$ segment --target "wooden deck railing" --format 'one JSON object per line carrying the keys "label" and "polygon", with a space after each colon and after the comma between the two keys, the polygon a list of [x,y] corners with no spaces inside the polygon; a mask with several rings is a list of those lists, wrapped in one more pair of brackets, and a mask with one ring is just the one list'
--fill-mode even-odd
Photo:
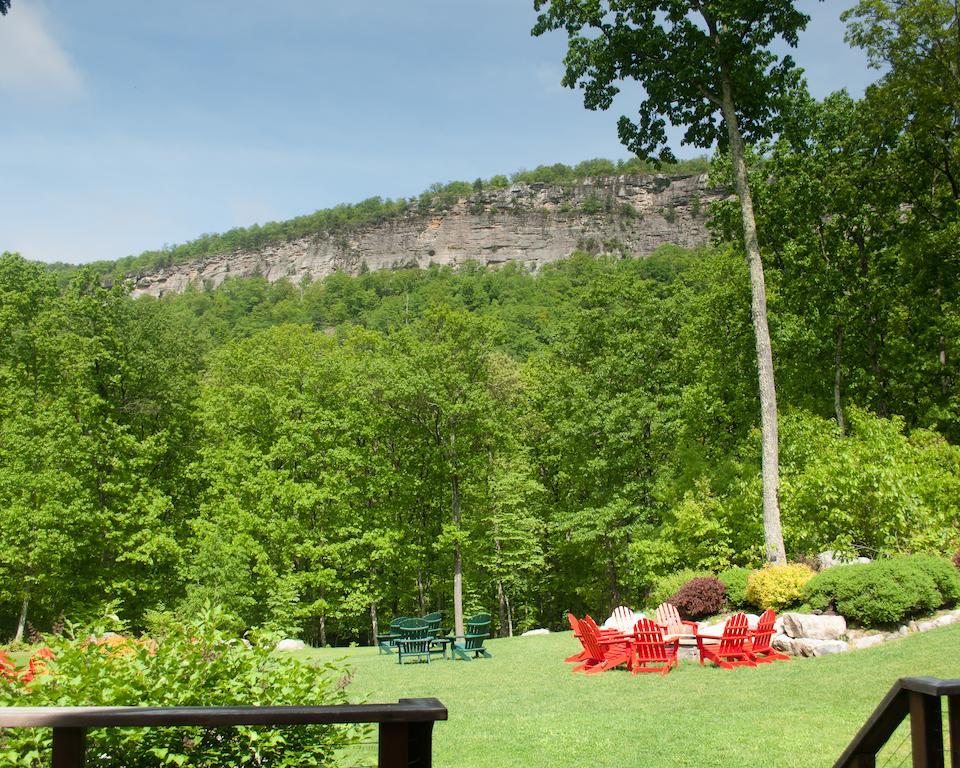
{"label": "wooden deck railing", "polygon": [[924,677],[913,677],[898,680],[835,764],[834,768],[875,768],[877,755],[909,713],[912,760],[913,768],[945,768],[941,698],[947,697],[950,762],[950,768],[960,768],[960,680],[942,680]]}
{"label": "wooden deck railing", "polygon": [[271,726],[349,723],[379,723],[378,768],[430,768],[432,760],[432,731],[434,722],[447,719],[447,709],[435,698],[399,699],[397,704],[315,706],[221,707],[176,707],[162,708],[140,707],[22,707],[0,708],[0,727],[53,728],[52,768],[83,768],[85,757],[85,735],[89,728],[185,726],[226,727],[240,725]]}

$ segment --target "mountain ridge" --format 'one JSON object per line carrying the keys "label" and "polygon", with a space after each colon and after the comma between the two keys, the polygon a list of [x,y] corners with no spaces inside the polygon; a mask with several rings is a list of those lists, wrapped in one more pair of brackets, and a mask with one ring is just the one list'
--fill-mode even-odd
{"label": "mountain ridge", "polygon": [[457,267],[470,261],[492,266],[516,262],[532,270],[566,257],[576,250],[644,257],[666,243],[693,249],[710,241],[706,226],[708,204],[723,195],[709,186],[706,173],[692,174],[624,174],[583,179],[575,183],[515,182],[506,186],[481,188],[468,195],[444,196],[402,203],[382,219],[202,256],[193,260],[158,266],[130,273],[134,296],[180,293],[192,285],[212,289],[231,276],[264,276],[268,281],[320,279],[339,270],[354,275],[370,270],[436,264]]}

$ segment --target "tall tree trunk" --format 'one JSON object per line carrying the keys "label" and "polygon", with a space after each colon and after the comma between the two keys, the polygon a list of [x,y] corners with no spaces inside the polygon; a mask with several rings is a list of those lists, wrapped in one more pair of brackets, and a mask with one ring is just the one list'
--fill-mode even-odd
{"label": "tall tree trunk", "polygon": [[20,643],[23,639],[27,618],[27,614],[30,598],[30,594],[28,590],[24,595],[15,635],[13,641],[15,643]]}
{"label": "tall tree trunk", "polygon": [[504,589],[502,580],[498,579],[497,582],[499,609],[500,627],[500,637],[513,637],[512,611],[509,600]]}
{"label": "tall tree trunk", "polygon": [[418,567],[417,572],[418,605],[421,614],[425,614],[425,604],[424,587],[422,573],[422,569]]}
{"label": "tall tree trunk", "polygon": [[319,642],[321,647],[325,647],[327,645],[326,632],[326,618],[324,614],[319,617]]}
{"label": "tall tree trunk", "polygon": [[456,636],[464,636],[463,598],[462,585],[462,557],[459,536],[461,528],[460,480],[457,468],[456,438],[455,429],[450,429],[449,456],[452,470],[451,481],[451,506],[452,516],[457,535],[454,548],[454,631]]}
{"label": "tall tree trunk", "polygon": [[[942,331],[938,338],[938,359],[940,372],[941,388],[941,393],[944,397],[948,397],[951,390],[947,364],[947,355],[946,336]],[[942,300],[942,286],[938,279],[938,284],[935,290],[937,301],[937,306],[941,328],[944,321],[944,316]]]}
{"label": "tall tree trunk", "polygon": [[[462,559],[459,537],[455,540],[454,553],[454,615],[455,635],[461,637],[465,634],[464,629],[462,582]],[[459,477],[455,472],[452,477],[452,509],[453,519],[458,535],[461,527],[461,517],[459,483]]]}
{"label": "tall tree trunk", "polygon": [[842,409],[841,395],[842,375],[842,350],[844,334],[842,325],[836,329],[835,344],[835,365],[834,388],[834,400],[835,414],[841,435],[845,435],[845,421]]}
{"label": "tall tree trunk", "polygon": [[755,218],[745,159],[745,150],[734,106],[731,82],[727,71],[722,74],[722,101],[721,108],[727,129],[737,193],[740,200],[745,248],[750,269],[753,318],[761,410],[763,506],[763,516],[766,559],[771,562],[786,563],[786,558],[783,540],[778,497],[779,471],[777,407],[771,344],[768,325],[764,274],[757,235]]}
{"label": "tall tree trunk", "polygon": [[370,607],[370,615],[372,631],[371,646],[375,646],[377,643],[377,637],[379,633],[378,626],[378,620],[376,602],[371,600]]}
{"label": "tall tree trunk", "polygon": [[[501,637],[506,636],[513,636],[512,620],[509,603],[503,585],[502,579],[497,578],[498,601],[498,605],[500,632]],[[498,554],[498,560],[502,549],[501,540],[497,537],[494,538],[495,549]]]}

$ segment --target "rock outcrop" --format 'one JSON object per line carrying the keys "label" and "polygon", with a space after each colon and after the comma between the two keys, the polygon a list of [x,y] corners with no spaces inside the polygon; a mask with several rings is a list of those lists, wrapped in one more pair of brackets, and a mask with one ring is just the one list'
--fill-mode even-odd
{"label": "rock outcrop", "polygon": [[342,231],[322,233],[269,245],[257,250],[238,250],[131,276],[135,283],[133,296],[182,292],[189,285],[215,287],[228,277],[261,275],[271,282],[286,278],[298,282],[307,277],[318,279],[340,270],[355,275],[365,271],[431,264],[457,266],[473,261],[489,266],[514,262],[532,270],[569,256],[574,250],[643,256],[668,243],[692,249],[708,243],[706,220],[708,206],[719,194],[708,188],[706,175],[672,177],[646,175],[592,179],[574,187],[519,183],[503,189],[486,189],[446,207],[434,206],[424,209],[412,202],[400,216]]}

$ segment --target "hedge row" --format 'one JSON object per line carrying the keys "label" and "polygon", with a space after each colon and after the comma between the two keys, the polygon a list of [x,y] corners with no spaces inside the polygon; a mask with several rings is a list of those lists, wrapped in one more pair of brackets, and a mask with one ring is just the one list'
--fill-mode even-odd
{"label": "hedge row", "polygon": [[834,611],[865,627],[891,625],[953,605],[960,600],[960,571],[949,559],[928,555],[901,555],[865,564],[837,566],[817,574],[806,565],[766,566],[762,569],[730,568],[714,577],[709,574],[687,570],[668,575],[659,580],[648,596],[647,604],[653,606],[665,601],[673,602],[685,617],[694,619],[720,612],[724,607],[732,609],[772,609],[779,611],[799,607],[815,611]]}

